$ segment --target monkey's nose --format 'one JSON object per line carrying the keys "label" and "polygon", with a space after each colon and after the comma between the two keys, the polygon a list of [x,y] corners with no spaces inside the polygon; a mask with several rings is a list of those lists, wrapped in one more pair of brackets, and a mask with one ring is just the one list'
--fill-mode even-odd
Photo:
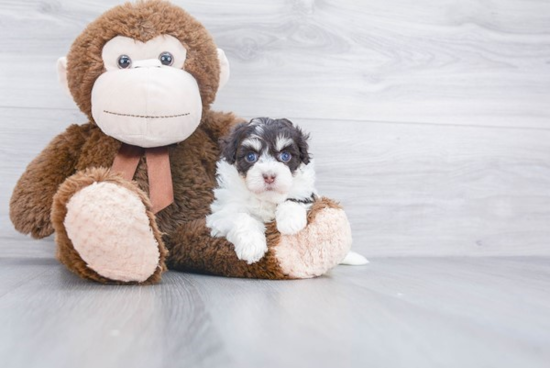
{"label": "monkey's nose", "polygon": [[263,174],[264,181],[266,184],[270,184],[274,183],[275,179],[276,179],[276,175],[274,174]]}
{"label": "monkey's nose", "polygon": [[144,60],[138,60],[134,61],[132,67],[134,68],[153,67],[161,67],[162,65],[159,59],[146,59]]}

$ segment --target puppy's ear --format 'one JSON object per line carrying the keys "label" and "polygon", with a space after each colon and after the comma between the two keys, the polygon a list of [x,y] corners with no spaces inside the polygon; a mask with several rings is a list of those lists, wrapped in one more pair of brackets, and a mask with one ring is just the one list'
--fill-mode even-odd
{"label": "puppy's ear", "polygon": [[311,157],[309,153],[309,146],[308,144],[309,134],[304,133],[299,127],[296,127],[297,132],[296,143],[297,144],[300,155],[300,159],[305,165],[309,164]]}
{"label": "puppy's ear", "polygon": [[221,151],[221,155],[228,163],[233,164],[236,162],[236,158],[237,150],[248,125],[248,123],[240,123],[233,127],[230,133],[225,137],[220,139],[219,143]]}
{"label": "puppy's ear", "polygon": [[294,124],[289,120],[285,118],[281,118],[283,119],[279,119],[279,122],[283,123],[285,125],[290,128],[293,128],[294,126]]}

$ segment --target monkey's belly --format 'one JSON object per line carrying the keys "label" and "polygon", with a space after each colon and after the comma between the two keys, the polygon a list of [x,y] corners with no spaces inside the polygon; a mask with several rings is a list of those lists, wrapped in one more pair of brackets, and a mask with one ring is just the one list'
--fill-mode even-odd
{"label": "monkey's belly", "polygon": [[[214,183],[211,181],[206,169],[199,160],[195,160],[191,165],[181,166],[176,170],[172,169],[172,175],[174,194],[174,203],[164,209],[156,214],[157,224],[161,232],[169,234],[176,230],[180,224],[198,219],[205,218],[209,213],[210,204],[213,200],[213,193]],[[149,185],[145,161],[143,159],[135,174],[134,179],[138,185],[145,193],[149,193]]]}

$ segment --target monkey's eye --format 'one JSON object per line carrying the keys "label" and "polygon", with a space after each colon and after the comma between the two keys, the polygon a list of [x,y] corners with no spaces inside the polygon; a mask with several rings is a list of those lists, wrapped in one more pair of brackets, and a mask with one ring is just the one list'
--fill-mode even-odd
{"label": "monkey's eye", "polygon": [[173,55],[169,52],[164,52],[159,55],[159,59],[163,65],[170,66],[173,64],[174,60]]}
{"label": "monkey's eye", "polygon": [[250,163],[253,163],[257,161],[258,157],[257,153],[251,152],[245,156],[245,160]]}
{"label": "monkey's eye", "polygon": [[289,162],[292,156],[291,154],[285,151],[282,151],[278,156],[279,159],[283,162]]}
{"label": "monkey's eye", "polygon": [[119,68],[124,69],[129,68],[131,64],[131,60],[129,56],[125,55],[120,55],[117,62],[119,67]]}

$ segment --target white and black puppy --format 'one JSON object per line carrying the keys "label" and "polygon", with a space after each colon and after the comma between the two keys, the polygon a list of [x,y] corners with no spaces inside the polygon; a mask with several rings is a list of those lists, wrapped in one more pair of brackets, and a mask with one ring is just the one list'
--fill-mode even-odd
{"label": "white and black puppy", "polygon": [[248,123],[238,124],[221,143],[222,153],[217,165],[218,188],[214,190],[215,199],[211,206],[211,213],[205,221],[213,236],[224,237],[235,246],[235,251],[239,259],[244,260],[251,264],[261,259],[267,250],[264,224],[276,220],[278,230],[283,234],[295,234],[304,229],[307,223],[307,212],[317,194],[315,188],[315,175],[312,159],[308,151],[308,136],[286,119],[255,118]]}

